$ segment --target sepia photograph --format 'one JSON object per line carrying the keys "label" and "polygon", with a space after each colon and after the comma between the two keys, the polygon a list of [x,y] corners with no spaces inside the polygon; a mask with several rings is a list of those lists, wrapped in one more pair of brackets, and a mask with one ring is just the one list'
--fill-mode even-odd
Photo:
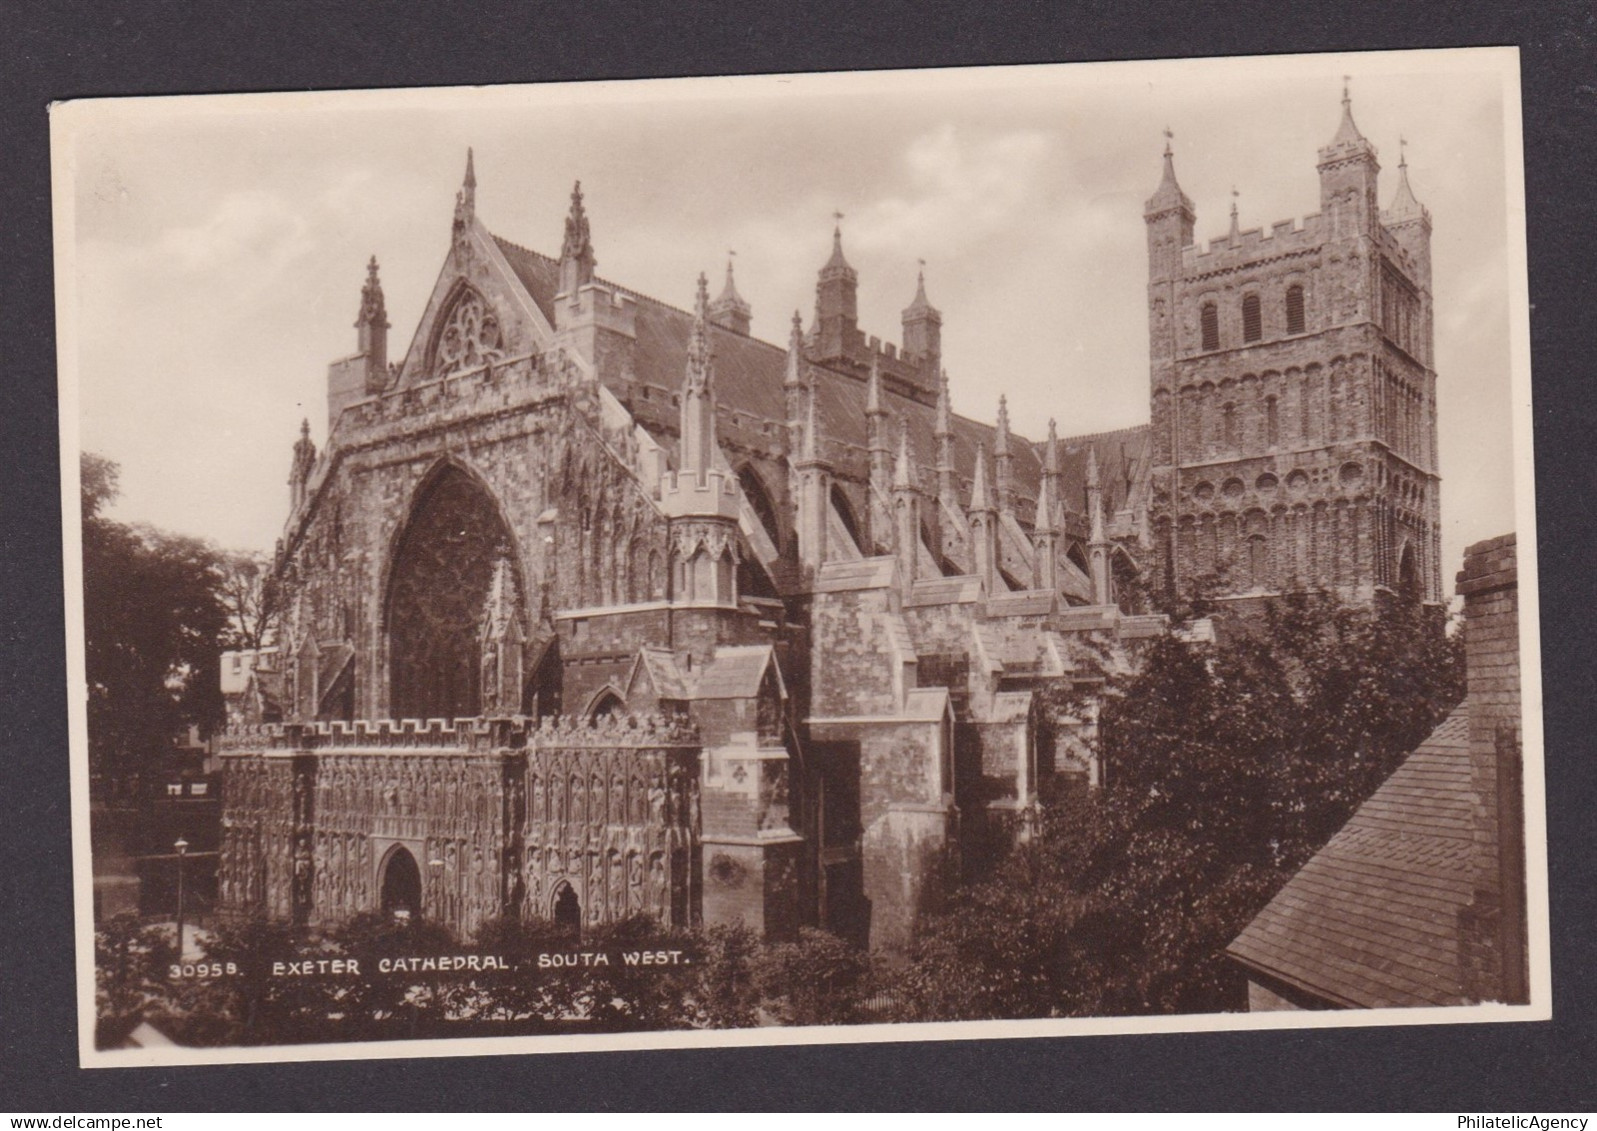
{"label": "sepia photograph", "polygon": [[86,1067],[1530,1020],[1551,1017],[1519,58],[1513,47],[429,89],[85,99],[51,109],[81,1064]]}

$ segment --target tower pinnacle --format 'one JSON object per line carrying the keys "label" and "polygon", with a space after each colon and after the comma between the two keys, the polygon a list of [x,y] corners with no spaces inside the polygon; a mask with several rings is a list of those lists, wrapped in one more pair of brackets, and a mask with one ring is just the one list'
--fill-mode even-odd
{"label": "tower pinnacle", "polygon": [[468,147],[466,167],[461,187],[457,194],[454,221],[454,227],[457,238],[461,237],[474,221],[476,180],[474,169],[474,156],[472,148]]}
{"label": "tower pinnacle", "polygon": [[701,272],[698,277],[692,327],[688,348],[688,364],[687,377],[690,387],[703,387],[708,385],[710,377],[711,353],[708,328],[708,290],[706,273]]}
{"label": "tower pinnacle", "polygon": [[360,309],[355,326],[357,330],[357,352],[365,358],[364,390],[368,395],[384,391],[388,381],[387,331],[390,327],[386,314],[384,295],[379,278],[377,258],[373,254],[367,266],[367,278],[362,288]]}
{"label": "tower pinnacle", "polygon": [[710,321],[724,328],[748,335],[751,323],[751,305],[738,293],[734,279],[734,266],[735,250],[729,250],[723,290],[709,307]]}
{"label": "tower pinnacle", "polygon": [[817,274],[814,347],[818,361],[857,355],[864,342],[858,329],[857,274],[844,257],[841,241],[841,211],[834,214],[834,228],[831,255]]}
{"label": "tower pinnacle", "polygon": [[972,513],[991,512],[995,509],[992,502],[985,446],[978,445],[977,450],[969,508]]}
{"label": "tower pinnacle", "polygon": [[1327,149],[1335,149],[1343,146],[1370,145],[1355,124],[1352,114],[1350,88],[1351,76],[1343,75],[1344,82],[1341,102],[1342,113],[1338,128]]}
{"label": "tower pinnacle", "polygon": [[823,268],[823,272],[830,270],[852,270],[845,257],[842,249],[840,224],[844,214],[840,211],[833,212],[834,222],[833,242],[831,256]]}
{"label": "tower pinnacle", "polygon": [[883,406],[881,394],[880,365],[877,356],[873,354],[867,380],[867,396],[866,411],[867,417],[876,417],[886,415],[886,411]]}
{"label": "tower pinnacle", "polygon": [[694,317],[681,396],[679,435],[679,472],[695,474],[702,485],[712,466],[718,444],[716,437],[716,414],[712,376],[712,357],[706,320],[707,294],[707,277],[701,272],[698,278]]}
{"label": "tower pinnacle", "polygon": [[894,471],[893,484],[894,489],[913,488],[917,486],[917,477],[912,454],[908,418],[902,421]]}
{"label": "tower pinnacle", "polygon": [[576,300],[578,291],[593,282],[596,261],[592,244],[589,220],[586,213],[580,179],[574,183],[570,198],[570,204],[565,223],[559,269],[559,291]]}
{"label": "tower pinnacle", "polygon": [[925,287],[925,259],[919,261],[916,293],[911,303],[901,314],[903,352],[907,357],[914,358],[928,376],[935,376],[941,367],[941,314],[928,300]]}
{"label": "tower pinnacle", "polygon": [[1145,218],[1150,221],[1167,213],[1174,212],[1181,213],[1191,218],[1194,213],[1192,201],[1188,198],[1179,185],[1174,167],[1172,143],[1173,133],[1167,128],[1164,132],[1165,142],[1161,180],[1155,192],[1145,204]]}
{"label": "tower pinnacle", "polygon": [[812,375],[807,384],[807,401],[802,450],[802,457],[806,462],[815,463],[820,461],[821,442],[819,435],[818,410],[818,393],[817,384]]}
{"label": "tower pinnacle", "polygon": [[935,424],[937,487],[939,497],[948,501],[950,505],[957,505],[956,476],[954,461],[954,441],[948,371],[942,370],[940,376]]}
{"label": "tower pinnacle", "polygon": [[381,325],[384,329],[388,328],[384,298],[379,276],[378,262],[374,254],[367,265],[367,278],[362,289],[361,306],[356,325],[358,327]]}
{"label": "tower pinnacle", "polygon": [[1406,139],[1400,139],[1399,184],[1386,217],[1391,221],[1422,219],[1429,220],[1428,212],[1415,196],[1410,184],[1406,159]]}

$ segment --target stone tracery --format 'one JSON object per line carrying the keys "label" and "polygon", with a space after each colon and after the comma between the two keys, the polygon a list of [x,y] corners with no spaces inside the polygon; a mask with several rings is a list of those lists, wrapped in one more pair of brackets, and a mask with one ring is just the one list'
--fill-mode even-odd
{"label": "stone tracery", "polygon": [[499,361],[505,356],[503,334],[498,316],[479,292],[468,286],[460,290],[443,319],[434,345],[432,369],[435,376],[444,377]]}

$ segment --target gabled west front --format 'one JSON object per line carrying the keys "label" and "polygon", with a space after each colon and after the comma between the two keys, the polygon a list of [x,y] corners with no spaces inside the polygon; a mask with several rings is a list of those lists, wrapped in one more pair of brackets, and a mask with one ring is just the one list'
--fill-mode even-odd
{"label": "gabled west front", "polygon": [[223,906],[318,926],[370,910],[407,910],[469,933],[494,916],[542,917],[581,927],[646,912],[675,925],[741,921],[779,938],[812,923],[873,946],[902,946],[951,882],[980,873],[1061,789],[1093,786],[1102,771],[1090,751],[1091,711],[1066,716],[1056,689],[1091,688],[1103,655],[1165,630],[1143,595],[1203,583],[1240,602],[1319,584],[1365,599],[1384,587],[1439,599],[1427,215],[1402,181],[1392,210],[1375,207],[1376,156],[1345,108],[1341,130],[1321,155],[1322,213],[1266,232],[1236,230],[1200,252],[1168,149],[1163,180],[1147,208],[1153,424],[1093,436],[1028,438],[1012,430],[1002,397],[990,426],[954,413],[941,354],[942,317],[918,278],[895,346],[859,328],[856,277],[835,229],[808,325],[797,312],[785,347],[757,340],[730,266],[716,298],[701,273],[683,310],[601,278],[581,185],[573,190],[558,258],[495,236],[477,214],[472,158],[455,205],[450,249],[409,348],[394,358],[376,259],[360,296],[356,353],[329,366],[327,436],[319,451],[306,424],[292,454],[291,510],[273,567],[286,610],[276,647],[231,662],[250,666],[224,738]]}

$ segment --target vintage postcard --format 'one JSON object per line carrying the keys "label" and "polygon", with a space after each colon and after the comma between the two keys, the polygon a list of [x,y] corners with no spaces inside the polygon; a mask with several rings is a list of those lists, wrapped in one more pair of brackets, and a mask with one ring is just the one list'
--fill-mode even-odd
{"label": "vintage postcard", "polygon": [[1534,1019],[1551,1016],[1518,54],[1489,49],[483,88],[88,100],[52,108],[82,1056],[88,1066]]}

